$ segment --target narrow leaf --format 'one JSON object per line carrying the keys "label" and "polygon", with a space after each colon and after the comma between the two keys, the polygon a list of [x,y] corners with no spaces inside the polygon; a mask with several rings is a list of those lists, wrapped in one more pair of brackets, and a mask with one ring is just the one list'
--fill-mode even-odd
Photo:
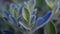
{"label": "narrow leaf", "polygon": [[33,28],[33,32],[37,30],[47,24],[51,19],[53,15],[53,12],[49,12],[43,17],[39,17],[36,22],[35,25],[34,30]]}
{"label": "narrow leaf", "polygon": [[55,3],[58,1],[56,0],[45,0],[47,4],[50,8],[53,8]]}
{"label": "narrow leaf", "polygon": [[27,21],[29,21],[30,17],[30,15],[29,11],[25,8],[23,8],[22,11],[23,18]]}

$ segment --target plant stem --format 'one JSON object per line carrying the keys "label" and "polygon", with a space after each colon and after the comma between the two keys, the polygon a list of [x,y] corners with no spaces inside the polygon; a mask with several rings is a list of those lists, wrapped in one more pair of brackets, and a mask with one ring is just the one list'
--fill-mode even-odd
{"label": "plant stem", "polygon": [[23,32],[23,34],[32,34],[31,31],[30,31],[26,30],[28,31]]}

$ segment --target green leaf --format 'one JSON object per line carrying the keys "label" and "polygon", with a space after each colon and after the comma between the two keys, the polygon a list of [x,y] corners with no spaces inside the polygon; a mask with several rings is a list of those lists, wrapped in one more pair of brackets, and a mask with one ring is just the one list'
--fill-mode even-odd
{"label": "green leaf", "polygon": [[27,26],[29,26],[28,21],[24,20],[24,24]]}
{"label": "green leaf", "polygon": [[17,11],[13,9],[12,12],[12,17],[13,15],[16,19],[17,15],[16,13]]}
{"label": "green leaf", "polygon": [[10,14],[15,18],[17,18],[18,17],[17,12],[18,12],[15,7],[11,9],[10,10]]}
{"label": "green leaf", "polygon": [[31,3],[30,3],[28,3],[27,8],[27,10],[28,8],[31,13],[33,9],[33,7]]}
{"label": "green leaf", "polygon": [[45,0],[47,4],[50,8],[53,8],[55,3],[58,1],[56,0]]}
{"label": "green leaf", "polygon": [[29,11],[25,8],[23,8],[22,11],[23,18],[27,21],[29,21],[30,17],[30,15]]}
{"label": "green leaf", "polygon": [[26,6],[26,7],[30,13],[32,13],[36,5],[36,0],[29,0],[28,2],[24,2],[24,3]]}
{"label": "green leaf", "polygon": [[53,23],[52,24],[51,22],[47,24],[44,29],[44,34],[56,34],[56,29]]}

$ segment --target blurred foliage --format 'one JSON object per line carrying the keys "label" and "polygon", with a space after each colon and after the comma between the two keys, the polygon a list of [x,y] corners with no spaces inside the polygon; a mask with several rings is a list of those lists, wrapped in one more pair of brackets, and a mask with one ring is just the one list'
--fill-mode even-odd
{"label": "blurred foliage", "polygon": [[56,34],[56,30],[57,32],[55,25],[54,24],[50,22],[50,23],[47,24],[44,29],[44,33],[47,34]]}
{"label": "blurred foliage", "polygon": [[[24,3],[26,1],[27,2],[27,0],[23,0],[23,3],[22,0],[12,0],[9,2],[9,0],[4,0],[4,2],[1,5],[4,3],[4,5],[3,6],[0,6],[0,7],[3,7],[3,8],[0,8],[0,34],[4,33],[4,32],[7,33],[8,32],[8,33],[12,33],[13,32],[14,34],[22,34],[21,30],[23,30],[24,33],[24,29],[26,31],[26,29],[29,30],[30,27],[32,28],[34,23],[32,23],[32,27],[31,27],[31,25],[29,26],[28,22],[27,21],[29,21],[30,16],[31,17],[31,14],[32,12],[31,11],[34,10],[35,8],[37,8],[37,11],[38,11],[37,14],[35,16],[37,16],[36,19],[39,19],[39,22],[36,23],[38,26],[35,27],[34,30],[35,30],[35,28],[37,28],[38,26],[40,26],[41,23],[45,23],[44,21],[48,21],[48,23],[47,22],[46,25],[39,28],[34,32],[34,34],[56,34],[56,31],[57,29],[56,29],[56,23],[55,23],[56,21],[54,21],[55,20],[55,18],[57,18],[58,16],[57,15],[58,15],[58,9],[55,10],[55,12],[56,12],[55,15],[52,19],[50,19],[50,20],[52,20],[53,22],[51,22],[49,23],[48,19],[49,20],[49,18],[46,18],[49,17],[50,14],[48,12],[52,12],[54,10],[54,6],[56,7],[54,4],[57,3],[56,0],[36,0],[36,6],[34,6],[34,4],[31,4],[32,2],[29,3],[28,4],[26,4],[25,8],[23,8],[23,10],[22,10],[22,7],[19,7],[20,6],[19,3],[22,3],[22,6],[23,6]],[[22,26],[18,23],[18,20],[22,20],[24,18],[25,19],[24,22],[27,22],[21,25],[23,25],[23,27],[21,27],[22,29],[20,29],[18,28],[19,26]],[[5,14],[3,15],[4,17],[2,17],[2,11],[5,12],[4,10],[7,10],[7,12],[6,15],[8,15],[11,14],[11,16],[8,17],[8,18],[5,18]],[[23,12],[23,18],[22,19],[19,19],[19,18],[22,18],[20,17],[20,11],[22,11]],[[9,18],[13,20],[9,22],[14,22],[12,25],[8,22]],[[8,7],[11,6],[11,5],[9,5],[10,3],[14,3],[15,5],[12,5],[12,7]],[[39,17],[43,17],[45,20],[44,20],[42,18],[41,19]],[[27,27],[24,24],[27,24]],[[28,8],[26,8],[26,6],[28,6]],[[46,14],[47,12],[49,15]],[[14,22],[15,20],[17,23]],[[1,0],[0,0],[0,3],[1,3]],[[16,6],[18,6],[18,8]],[[18,11],[16,9],[18,9]],[[32,20],[32,22],[34,21]],[[36,20],[37,22],[38,20]],[[16,27],[15,25],[17,25]],[[30,10],[30,13],[29,10]],[[10,12],[10,13],[7,13]],[[54,1],[52,2],[52,1]],[[6,3],[6,2],[8,2]],[[34,8],[34,7],[36,7]],[[17,12],[19,12],[17,13]],[[14,16],[12,17],[12,16]],[[56,17],[54,18],[54,17]],[[5,2],[5,3],[4,2]],[[28,6],[29,5],[29,6]],[[31,6],[32,6],[32,7]],[[34,6],[34,7],[33,6]],[[13,7],[13,8],[12,7]],[[14,8],[15,7],[15,8]],[[12,8],[12,9],[11,8]],[[20,9],[19,8],[20,8]],[[10,9],[11,9],[11,10]],[[57,12],[56,11],[57,11]],[[19,14],[19,15],[18,14]],[[45,15],[46,14],[46,15]],[[44,17],[43,17],[44,16]],[[35,17],[34,17],[35,18]],[[18,18],[18,19],[17,18]],[[7,21],[7,22],[6,21]],[[39,23],[40,22],[40,23]],[[18,24],[18,25],[17,25]],[[39,24],[39,25],[38,25]],[[13,26],[12,25],[13,25]],[[18,27],[17,27],[18,26]],[[26,28],[26,29],[25,29]],[[28,29],[27,28],[28,28]],[[6,31],[7,30],[7,31]],[[11,32],[10,32],[11,31]]]}

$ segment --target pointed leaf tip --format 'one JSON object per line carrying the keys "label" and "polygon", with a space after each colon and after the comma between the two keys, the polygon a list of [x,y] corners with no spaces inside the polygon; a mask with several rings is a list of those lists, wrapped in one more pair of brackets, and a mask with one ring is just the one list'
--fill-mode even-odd
{"label": "pointed leaf tip", "polygon": [[34,31],[33,32],[37,30],[47,24],[51,19],[53,15],[52,12],[48,12],[44,17],[39,17],[36,22],[35,24]]}

